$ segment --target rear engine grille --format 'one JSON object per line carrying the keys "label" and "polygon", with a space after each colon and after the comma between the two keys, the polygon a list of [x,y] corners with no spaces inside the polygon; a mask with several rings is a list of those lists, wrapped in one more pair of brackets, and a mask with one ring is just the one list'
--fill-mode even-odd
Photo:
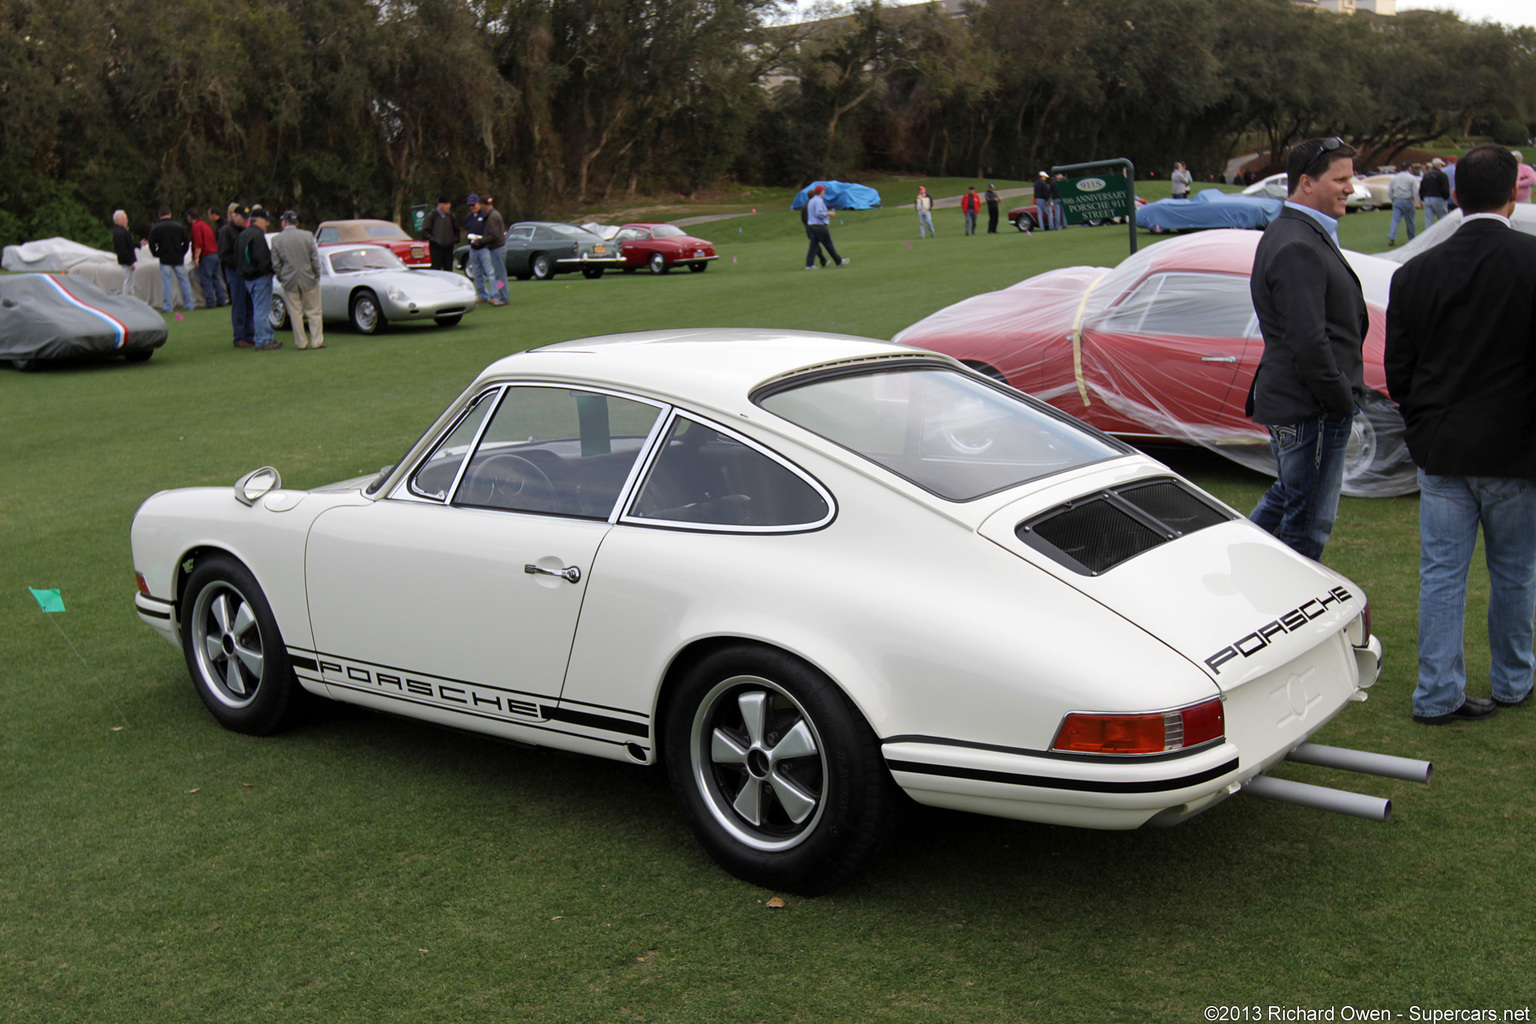
{"label": "rear engine grille", "polygon": [[1097,576],[1138,554],[1189,533],[1236,517],[1177,480],[1156,478],[1076,499],[1020,523],[1015,532],[1020,540],[1075,572]]}

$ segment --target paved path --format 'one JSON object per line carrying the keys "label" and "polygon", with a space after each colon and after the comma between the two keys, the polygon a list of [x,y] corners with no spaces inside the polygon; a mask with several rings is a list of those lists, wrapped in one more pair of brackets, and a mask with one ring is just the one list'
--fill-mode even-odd
{"label": "paved path", "polygon": [[[752,216],[751,212],[750,213],[720,214],[680,218],[670,222],[677,226],[683,227],[744,216]],[[1008,199],[1027,195],[1033,201],[1033,187],[1029,187],[998,190],[999,199]],[[933,204],[935,209],[959,207],[962,196],[956,195],[951,197],[935,198]],[[911,202],[905,200],[900,208],[910,208]],[[1001,211],[1006,214],[1007,210]]]}

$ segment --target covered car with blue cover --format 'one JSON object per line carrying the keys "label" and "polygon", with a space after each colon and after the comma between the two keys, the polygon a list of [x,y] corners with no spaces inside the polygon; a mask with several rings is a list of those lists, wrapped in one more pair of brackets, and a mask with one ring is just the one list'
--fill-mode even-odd
{"label": "covered car with blue cover", "polygon": [[794,196],[791,206],[791,210],[799,210],[805,207],[813,190],[818,186],[823,186],[826,190],[824,198],[829,208],[847,210],[873,209],[881,207],[881,197],[877,190],[864,185],[827,180],[813,182]]}
{"label": "covered car with blue cover", "polygon": [[1190,199],[1165,199],[1150,203],[1138,210],[1136,215],[1138,225],[1155,233],[1172,231],[1223,228],[1264,229],[1283,209],[1283,201],[1258,195],[1229,194],[1216,189],[1204,189]]}
{"label": "covered car with blue cover", "polygon": [[140,298],[110,294],[80,277],[40,273],[26,273],[0,276],[0,358],[23,370],[43,361],[121,356],[130,361],[144,361],[167,340],[168,331],[164,318]]}

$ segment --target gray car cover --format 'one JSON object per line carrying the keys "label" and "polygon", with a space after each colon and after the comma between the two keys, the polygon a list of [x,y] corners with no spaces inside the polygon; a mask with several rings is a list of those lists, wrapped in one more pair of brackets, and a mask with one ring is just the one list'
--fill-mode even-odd
{"label": "gray car cover", "polygon": [[47,360],[120,355],[143,360],[167,340],[168,330],[163,318],[141,299],[109,294],[80,277],[60,274],[27,273],[0,276],[0,359],[16,361]]}

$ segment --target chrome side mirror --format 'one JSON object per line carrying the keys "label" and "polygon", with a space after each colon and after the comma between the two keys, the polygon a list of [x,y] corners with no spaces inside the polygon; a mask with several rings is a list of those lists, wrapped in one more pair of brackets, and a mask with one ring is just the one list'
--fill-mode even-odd
{"label": "chrome side mirror", "polygon": [[235,497],[245,505],[251,506],[264,495],[281,486],[281,477],[274,467],[262,467],[247,474],[237,480],[234,486]]}

